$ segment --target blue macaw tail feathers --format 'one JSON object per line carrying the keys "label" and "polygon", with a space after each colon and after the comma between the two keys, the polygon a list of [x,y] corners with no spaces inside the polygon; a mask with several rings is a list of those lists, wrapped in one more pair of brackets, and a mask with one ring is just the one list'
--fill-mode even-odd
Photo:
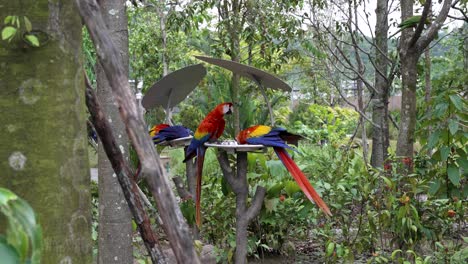
{"label": "blue macaw tail feathers", "polygon": [[282,138],[272,130],[270,133],[262,137],[250,138],[247,139],[247,143],[252,144],[258,144],[267,146],[285,148],[290,149],[294,151],[299,152],[297,149],[286,144]]}

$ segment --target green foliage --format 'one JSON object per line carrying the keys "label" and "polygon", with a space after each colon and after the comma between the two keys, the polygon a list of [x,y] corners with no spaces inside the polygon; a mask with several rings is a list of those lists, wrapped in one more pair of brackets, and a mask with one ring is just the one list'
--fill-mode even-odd
{"label": "green foliage", "polygon": [[321,140],[326,140],[332,143],[338,143],[346,138],[346,134],[351,134],[355,130],[359,115],[358,113],[351,109],[338,107],[332,107],[313,104],[309,105],[300,103],[290,117],[290,123],[293,124],[293,129],[299,133],[305,135],[313,141],[318,142]]}
{"label": "green foliage", "polygon": [[8,264],[23,263],[27,262],[33,264],[40,263],[42,247],[42,234],[41,227],[37,224],[35,214],[33,210],[28,203],[7,189],[0,188],[0,212],[5,215],[8,223],[5,235],[0,235],[0,258],[4,264]]}
{"label": "green foliage", "polygon": [[4,26],[1,32],[1,36],[2,40],[6,40],[6,41],[10,42],[16,38],[22,38],[24,42],[28,44],[33,47],[39,47],[40,43],[39,39],[32,30],[32,24],[28,17],[24,16],[10,16],[5,16],[4,22]]}
{"label": "green foliage", "polygon": [[[455,61],[446,65],[445,61],[441,62],[447,66],[446,71],[433,80],[434,91],[429,103],[421,105],[422,111],[426,114],[421,116],[419,129],[417,134],[423,147],[422,151],[428,155],[427,173],[431,176],[432,182],[430,192],[431,195],[438,195],[445,198],[456,197],[468,197],[468,186],[466,186],[466,177],[468,170],[467,146],[468,136],[466,129],[468,122],[468,116],[466,112],[468,105],[465,94],[466,92],[466,81],[468,74]],[[431,111],[423,111],[429,107]]]}

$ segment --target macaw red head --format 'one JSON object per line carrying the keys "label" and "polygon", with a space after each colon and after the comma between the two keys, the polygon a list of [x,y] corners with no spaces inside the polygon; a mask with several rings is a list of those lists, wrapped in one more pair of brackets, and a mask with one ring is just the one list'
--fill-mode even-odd
{"label": "macaw red head", "polygon": [[171,125],[165,124],[156,124],[158,125],[154,125],[149,131],[150,136],[153,137],[157,134],[159,133],[159,131],[170,126]]}
{"label": "macaw red head", "polygon": [[222,103],[218,105],[215,109],[218,113],[225,115],[226,114],[232,114],[232,110],[233,104],[229,102],[225,103]]}

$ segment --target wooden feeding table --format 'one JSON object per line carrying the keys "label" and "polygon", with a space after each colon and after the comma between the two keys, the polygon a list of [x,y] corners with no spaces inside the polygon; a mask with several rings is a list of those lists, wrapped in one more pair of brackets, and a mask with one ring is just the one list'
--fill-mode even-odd
{"label": "wooden feeding table", "polygon": [[167,141],[161,142],[163,143],[158,144],[158,146],[169,146],[173,148],[178,148],[185,147],[189,145],[193,137],[194,136],[187,136],[189,137],[184,137],[173,140]]}
{"label": "wooden feeding table", "polygon": [[[236,242],[235,263],[239,264],[247,263],[247,229],[248,225],[260,212],[266,192],[265,188],[261,186],[257,187],[254,197],[252,199],[251,206],[247,207],[248,190],[247,173],[247,153],[252,152],[265,151],[266,147],[263,145],[248,145],[250,144],[240,145],[236,141],[230,140],[217,143],[205,143],[205,146],[217,148],[220,150],[217,157],[221,167],[223,175],[228,182],[236,196]],[[227,153],[236,153],[236,165],[234,168],[230,166]]]}

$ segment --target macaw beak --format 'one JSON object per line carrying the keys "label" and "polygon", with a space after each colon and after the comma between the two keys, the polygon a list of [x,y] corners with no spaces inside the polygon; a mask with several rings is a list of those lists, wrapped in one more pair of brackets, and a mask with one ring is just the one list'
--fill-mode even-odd
{"label": "macaw beak", "polygon": [[228,111],[227,110],[226,114],[232,114],[232,107],[230,107]]}

